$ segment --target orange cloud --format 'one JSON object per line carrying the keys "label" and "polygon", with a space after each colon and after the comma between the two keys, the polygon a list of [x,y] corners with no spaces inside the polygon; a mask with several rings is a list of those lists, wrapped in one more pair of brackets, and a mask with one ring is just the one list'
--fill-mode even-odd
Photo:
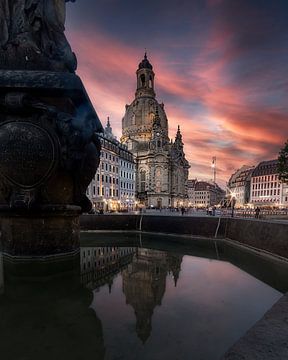
{"label": "orange cloud", "polygon": [[[254,104],[251,100],[257,77],[251,78],[251,88],[230,80],[227,71],[228,65],[240,55],[236,48],[229,51],[228,45],[232,35],[224,29],[211,32],[204,47],[188,65],[185,73],[175,70],[166,54],[160,50],[151,56],[156,76],[156,86],[157,98],[164,101],[169,122],[170,137],[174,138],[178,124],[181,126],[186,154],[191,166],[191,177],[211,179],[212,175],[210,165],[212,156],[217,156],[218,172],[221,183],[227,181],[232,171],[244,164],[254,164],[258,161],[275,157],[287,134],[287,108],[274,108],[264,105]],[[119,138],[121,134],[121,120],[125,111],[125,104],[133,101],[136,82],[135,72],[142,55],[142,51],[94,30],[90,32],[74,31],[69,33],[69,39],[79,61],[78,73],[81,77],[89,95],[102,122],[109,116],[115,133]],[[220,1],[208,1],[212,5]],[[218,49],[224,49],[221,54]]]}

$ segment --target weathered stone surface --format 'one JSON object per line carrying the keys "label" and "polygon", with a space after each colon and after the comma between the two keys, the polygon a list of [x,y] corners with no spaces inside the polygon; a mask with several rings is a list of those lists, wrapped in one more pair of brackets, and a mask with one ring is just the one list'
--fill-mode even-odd
{"label": "weathered stone surface", "polygon": [[[249,219],[243,219],[221,218],[220,223],[218,217],[174,216],[154,216],[144,215],[141,222],[141,230],[146,231],[197,236],[205,236],[214,238],[219,223],[219,228],[217,234],[218,238],[227,238],[238,241],[238,242],[288,258],[288,222],[278,222]],[[141,215],[108,215],[101,216],[85,215],[81,217],[81,226],[83,230],[139,230]]]}
{"label": "weathered stone surface", "polygon": [[286,294],[265,314],[263,318],[256,323],[228,352],[224,355],[223,360],[288,360],[288,294]]}
{"label": "weathered stone surface", "polygon": [[8,122],[0,124],[0,169],[1,175],[14,184],[22,188],[33,188],[44,182],[51,172],[53,168],[57,165],[57,162],[55,145],[49,133],[44,129],[34,124],[27,122]]}
{"label": "weathered stone surface", "polygon": [[91,205],[85,194],[86,189],[94,175],[98,166],[100,158],[100,143],[95,133],[103,130],[100,121],[91,103],[79,78],[75,74],[35,71],[0,71],[0,135],[1,143],[0,166],[1,173],[0,184],[0,204],[9,206],[13,208],[24,208],[28,210],[43,204],[70,204],[79,205],[85,211],[89,211]]}
{"label": "weathered stone surface", "polygon": [[0,0],[0,193],[1,241],[3,251],[13,256],[41,256],[71,251],[79,247],[79,212],[91,210],[91,204],[86,195],[86,189],[96,172],[100,159],[101,145],[96,133],[102,130],[102,126],[80,79],[74,73],[77,66],[77,60],[64,34],[65,27],[66,3],[73,0]]}
{"label": "weathered stone surface", "polygon": [[0,226],[1,236],[1,242],[2,252],[16,257],[22,256],[46,256],[67,253],[79,249],[79,213],[80,209],[72,208],[64,210],[61,208],[54,208],[44,210],[30,214],[24,212],[16,214],[12,212],[8,213],[2,213]]}
{"label": "weathered stone surface", "polygon": [[3,69],[26,69],[33,70],[37,69],[74,72],[77,67],[77,60],[64,34],[66,10],[65,6],[66,2],[75,0],[59,0],[55,1],[47,0],[0,0],[0,67]]}
{"label": "weathered stone surface", "polygon": [[[288,222],[279,222],[267,221],[252,219],[229,219],[226,228],[225,237],[238,241],[244,244],[265,250],[279,255],[288,258]],[[228,221],[224,219],[223,222]]]}
{"label": "weathered stone surface", "polygon": [[[83,215],[81,218],[81,228],[84,230],[138,230],[163,233],[180,234],[213,237],[217,228],[218,222],[218,218],[212,217],[208,218],[202,217],[187,217],[155,216],[144,215],[141,221],[141,215],[96,215]],[[223,233],[223,228],[221,227],[218,232],[219,238]]]}

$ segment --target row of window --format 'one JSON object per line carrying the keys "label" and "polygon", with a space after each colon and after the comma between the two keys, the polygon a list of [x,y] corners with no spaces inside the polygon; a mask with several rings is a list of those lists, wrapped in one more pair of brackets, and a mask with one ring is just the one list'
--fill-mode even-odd
{"label": "row of window", "polygon": [[254,200],[256,199],[252,200],[252,202],[257,202],[255,203],[259,202],[263,202],[262,203],[264,202],[268,203],[266,202],[277,203],[279,202],[279,199],[275,198],[266,198],[262,199],[259,200],[259,199]]}
{"label": "row of window", "polygon": [[[118,185],[119,183],[119,182],[118,178],[110,177],[112,176],[102,175],[101,177],[102,183],[110,184],[114,184]],[[127,183],[123,181],[120,182],[120,187],[126,189],[133,190],[134,188],[134,183]],[[101,181],[100,180],[100,176],[101,175],[97,174],[97,182]]]}
{"label": "row of window", "polygon": [[[93,255],[94,253],[94,256],[99,255],[103,255],[113,253],[116,251],[117,252],[121,255],[125,255],[133,252],[133,248],[123,248],[112,246],[114,247],[102,247],[96,248],[92,250],[88,249],[87,252],[87,256]],[[81,253],[84,259],[86,256],[86,252],[85,250],[81,250]]]}
{"label": "row of window", "polygon": [[[96,192],[98,196],[115,197],[119,197],[119,189],[116,189],[106,188],[106,192],[104,187],[97,187],[97,193],[96,191],[96,187],[94,184],[92,187],[92,194],[90,194],[90,190],[88,186],[87,191],[87,196],[93,195],[91,196],[96,196]],[[121,191],[121,197],[126,196],[132,196],[135,194],[131,191],[134,189],[127,189],[126,193]]]}
{"label": "row of window", "polygon": [[118,164],[119,160],[119,159],[116,155],[116,157],[110,153],[105,152],[101,151],[101,157],[114,162],[116,161]]}
{"label": "row of window", "polygon": [[[103,149],[106,149],[118,154],[121,158],[132,161],[133,158],[131,153],[129,153],[126,149],[126,152],[123,148],[123,144],[121,149],[120,145],[119,147],[120,143],[117,144],[117,145],[101,137],[100,136],[100,141]],[[102,155],[100,156],[102,156],[106,158],[106,155]],[[102,154],[107,153],[103,151],[102,151]],[[107,155],[108,157],[110,154]],[[118,161],[117,159],[116,162]]]}
{"label": "row of window", "polygon": [[264,189],[280,187],[280,183],[274,182],[269,182],[265,183],[259,183],[253,184],[252,188],[253,190],[256,189],[256,190],[259,189]]}
{"label": "row of window", "polygon": [[[113,155],[110,153],[105,152],[101,151],[101,158],[109,160],[109,161],[119,163],[119,158],[117,156]],[[126,161],[120,160],[120,166],[128,169],[132,169],[134,166],[135,165],[130,162],[128,162]]]}
{"label": "row of window", "polygon": [[131,162],[126,162],[121,160],[120,163],[121,167],[122,167],[126,168],[125,167],[129,169],[133,169],[134,168],[134,164],[130,163]]}
{"label": "row of window", "polygon": [[[105,193],[105,188],[103,187],[100,189],[99,185],[97,188],[97,195],[99,196],[114,197],[118,197],[119,195],[119,190],[117,189],[106,188],[106,192]],[[93,185],[92,190],[92,195],[95,196],[96,196],[96,187],[97,186]],[[89,191],[89,187],[87,190],[87,194],[88,196],[90,195]]]}
{"label": "row of window", "polygon": [[125,171],[121,171],[120,176],[124,178],[131,179],[129,180],[134,180],[134,174],[128,172],[126,173]]}
{"label": "row of window", "polygon": [[121,192],[121,200],[123,197],[127,197],[128,196],[133,197],[134,194],[132,194],[128,192],[122,192],[121,190],[120,194]]}
{"label": "row of window", "polygon": [[270,182],[271,181],[277,181],[278,179],[278,175],[268,175],[266,176],[254,177],[252,178],[252,182],[254,183],[258,182],[257,183],[266,181]]}
{"label": "row of window", "polygon": [[278,195],[279,197],[280,193],[280,189],[275,189],[273,190],[264,190],[258,191],[260,190],[254,191],[252,191],[252,197],[263,196],[271,196],[275,195],[274,196]]}
{"label": "row of window", "polygon": [[113,166],[110,164],[102,162],[101,166],[102,170],[104,170],[109,171],[115,173],[115,171],[118,175],[118,167]]}
{"label": "row of window", "polygon": [[196,197],[198,198],[196,199],[202,199],[203,200],[208,199],[211,197],[208,195],[205,196],[201,195]]}
{"label": "row of window", "polygon": [[[103,175],[102,174],[101,179],[104,184],[105,182],[108,183],[113,184],[111,183],[118,185],[119,181],[118,178],[110,177],[112,176]],[[100,175],[98,174],[97,174],[97,180],[99,183],[100,179]]]}
{"label": "row of window", "polygon": [[126,183],[121,181],[120,183],[120,187],[126,189],[133,190],[134,188],[134,184],[132,183]]}
{"label": "row of window", "polygon": [[[113,166],[110,164],[109,164],[102,162],[101,166],[102,170],[106,170],[108,173],[108,171],[114,173],[118,174],[118,167]],[[131,180],[134,180],[134,174],[130,172],[122,171],[121,169],[120,176]],[[96,175],[99,177],[99,174]]]}

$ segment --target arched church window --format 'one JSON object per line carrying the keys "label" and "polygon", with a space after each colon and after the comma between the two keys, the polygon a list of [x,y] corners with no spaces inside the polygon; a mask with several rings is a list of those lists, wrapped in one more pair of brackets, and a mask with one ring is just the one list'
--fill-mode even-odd
{"label": "arched church window", "polygon": [[155,179],[156,177],[155,186],[156,184],[155,188],[155,191],[158,193],[162,191],[162,169],[159,167],[157,167],[155,173]]}
{"label": "arched church window", "polygon": [[132,125],[135,125],[136,123],[136,117],[134,113],[132,116]]}
{"label": "arched church window", "polygon": [[142,87],[146,86],[145,85],[145,76],[143,73],[140,77]]}
{"label": "arched church window", "polygon": [[149,88],[153,88],[153,80],[151,75],[149,78]]}
{"label": "arched church window", "polygon": [[161,141],[159,139],[157,142],[157,147],[160,148],[161,146]]}
{"label": "arched church window", "polygon": [[145,170],[141,170],[140,173],[140,192],[145,192],[146,188],[146,172]]}
{"label": "arched church window", "polygon": [[161,187],[161,182],[162,181],[158,180],[156,182],[156,188],[155,189],[156,193],[160,193],[161,191],[162,185]]}

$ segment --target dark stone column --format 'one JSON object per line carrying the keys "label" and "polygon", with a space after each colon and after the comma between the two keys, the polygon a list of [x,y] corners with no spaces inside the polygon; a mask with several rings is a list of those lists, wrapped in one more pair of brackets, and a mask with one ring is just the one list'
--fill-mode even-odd
{"label": "dark stone column", "polygon": [[39,1],[32,4],[20,0],[18,6],[12,6],[15,1],[11,0],[11,6],[0,0],[0,162],[0,216],[1,238],[3,251],[13,256],[30,255],[48,255],[74,251],[79,245],[79,214],[91,210],[91,204],[85,194],[87,187],[95,174],[99,163],[101,146],[96,133],[102,130],[102,126],[80,79],[74,72],[77,65],[76,58],[64,36],[65,1],[54,2],[46,1],[44,9]]}

